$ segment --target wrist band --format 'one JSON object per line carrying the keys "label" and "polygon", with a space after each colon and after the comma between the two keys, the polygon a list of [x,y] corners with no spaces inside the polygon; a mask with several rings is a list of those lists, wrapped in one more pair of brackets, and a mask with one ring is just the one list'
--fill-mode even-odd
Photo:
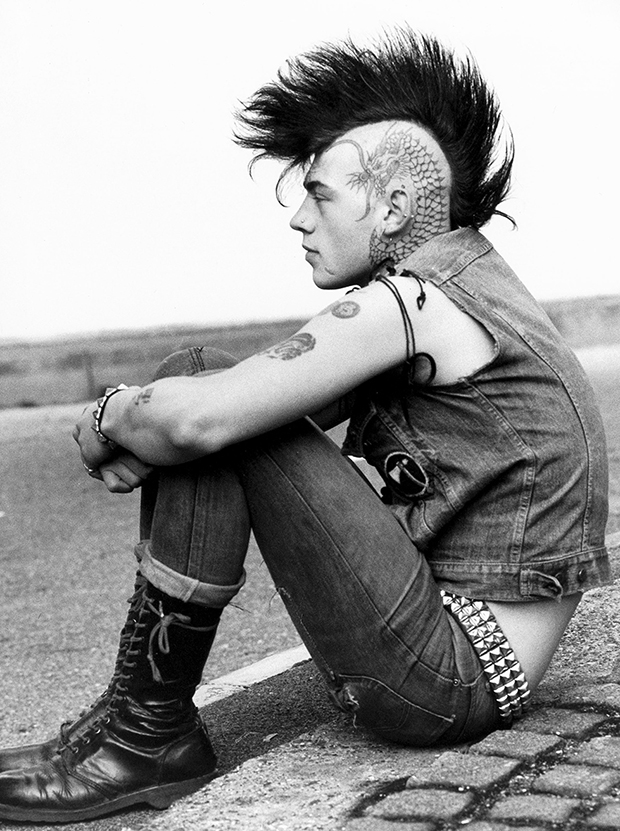
{"label": "wrist band", "polygon": [[91,428],[96,434],[99,441],[105,444],[112,450],[116,448],[117,444],[106,436],[101,429],[101,422],[104,410],[110,398],[118,392],[129,388],[125,384],[121,384],[115,387],[108,387],[102,397],[97,400],[97,408],[93,411],[94,423]]}
{"label": "wrist band", "polygon": [[530,690],[521,666],[509,644],[495,617],[484,601],[469,599],[441,589],[443,605],[457,620],[462,626],[477,653],[497,703],[501,719],[506,722],[520,717],[530,706]]}

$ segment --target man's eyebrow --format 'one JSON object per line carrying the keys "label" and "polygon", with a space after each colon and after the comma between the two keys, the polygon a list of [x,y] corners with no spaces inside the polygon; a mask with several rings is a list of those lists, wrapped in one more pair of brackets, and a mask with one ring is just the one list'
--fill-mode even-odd
{"label": "man's eyebrow", "polygon": [[304,180],[303,185],[305,189],[309,194],[314,194],[319,188],[327,193],[332,192],[332,188],[323,182],[317,179],[308,179],[308,178]]}

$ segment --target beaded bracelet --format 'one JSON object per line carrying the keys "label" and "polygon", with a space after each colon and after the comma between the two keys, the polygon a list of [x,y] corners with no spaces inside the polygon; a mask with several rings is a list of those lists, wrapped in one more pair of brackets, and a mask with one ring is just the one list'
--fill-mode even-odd
{"label": "beaded bracelet", "polygon": [[94,423],[91,428],[96,434],[99,441],[107,445],[112,451],[117,447],[117,443],[108,438],[101,430],[101,422],[103,415],[104,409],[111,397],[118,392],[129,388],[124,384],[120,384],[115,387],[108,387],[102,397],[97,400],[97,408],[93,411]]}

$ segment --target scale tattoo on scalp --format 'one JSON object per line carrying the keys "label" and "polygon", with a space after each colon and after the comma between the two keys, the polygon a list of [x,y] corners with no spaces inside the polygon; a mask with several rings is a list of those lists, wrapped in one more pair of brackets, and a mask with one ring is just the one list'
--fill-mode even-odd
{"label": "scale tattoo on scalp", "polygon": [[310,333],[300,332],[290,337],[284,341],[256,354],[271,358],[283,360],[290,360],[314,349],[316,342],[315,338]]}
{"label": "scale tattoo on scalp", "polygon": [[363,219],[369,214],[373,195],[380,197],[385,196],[389,184],[397,177],[406,178],[413,182],[417,195],[410,229],[403,237],[396,239],[383,239],[375,230],[370,237],[370,259],[375,266],[389,258],[396,261],[404,259],[416,248],[429,239],[445,230],[449,219],[449,199],[445,178],[436,160],[426,147],[406,129],[389,130],[373,152],[366,152],[358,142],[350,139],[340,140],[334,144],[349,143],[357,149],[362,170],[349,175],[349,183],[353,189],[366,191],[366,210]]}

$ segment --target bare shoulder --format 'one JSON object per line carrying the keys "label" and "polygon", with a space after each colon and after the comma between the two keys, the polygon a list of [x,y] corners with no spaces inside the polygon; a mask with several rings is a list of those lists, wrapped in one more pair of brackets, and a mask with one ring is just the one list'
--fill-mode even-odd
{"label": "bare shoulder", "polygon": [[412,277],[396,276],[391,279],[401,296],[412,323],[416,341],[416,351],[432,354],[437,366],[436,383],[449,383],[470,375],[493,360],[497,349],[493,337],[480,323],[454,303],[441,289],[428,282],[421,284]]}

